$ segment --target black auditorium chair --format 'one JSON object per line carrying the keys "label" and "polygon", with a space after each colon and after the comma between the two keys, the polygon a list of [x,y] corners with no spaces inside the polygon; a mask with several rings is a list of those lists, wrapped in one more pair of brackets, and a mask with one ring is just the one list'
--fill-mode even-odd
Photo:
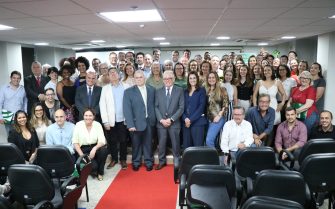
{"label": "black auditorium chair", "polygon": [[73,184],[78,181],[76,177],[72,177],[66,180],[62,185],[60,189],[60,195],[56,194],[54,185],[50,177],[44,169],[37,165],[21,165],[17,164],[10,167],[8,171],[8,176],[11,187],[11,193],[13,200],[18,202],[24,205],[24,207],[28,209],[33,208],[39,204],[43,201],[50,201],[54,208],[61,209],[71,209],[75,208],[75,206],[81,194],[82,186],[77,187],[71,190],[68,190],[68,186]]}
{"label": "black auditorium chair", "polygon": [[248,197],[253,196],[266,196],[283,199],[290,200],[298,203],[306,208],[309,208],[311,200],[311,194],[302,174],[296,171],[278,170],[262,170],[257,176],[255,180],[253,185],[249,184],[247,185]]}
{"label": "black auditorium chair", "polygon": [[179,163],[180,167],[175,168],[175,182],[179,182],[179,204],[180,208],[184,208],[182,207],[185,206],[185,191],[187,183],[187,179],[189,172],[194,165],[201,164],[218,165],[220,164],[219,159],[219,157],[216,149],[215,148],[207,147],[190,147],[186,149],[185,149],[182,156],[180,164]]}
{"label": "black auditorium chair", "polygon": [[187,192],[186,200],[188,207],[191,208],[196,207],[216,209],[236,209],[237,207],[236,187],[234,175],[232,171],[229,167],[218,165],[195,165],[190,171],[188,176],[186,194]]}
{"label": "black auditorium chair", "polygon": [[4,144],[0,144],[0,179],[1,179],[0,183],[3,184],[6,182],[8,169],[11,165],[16,164],[25,164],[25,160],[24,157],[21,152],[17,147],[15,144],[9,143],[2,143]]}
{"label": "black auditorium chair", "polygon": [[88,156],[89,155],[84,155],[80,157],[79,157],[76,162],[76,167],[79,177],[79,181],[78,185],[85,187],[86,195],[87,202],[89,202],[89,198],[87,182],[88,177],[90,174],[92,170],[92,163]]}
{"label": "black auditorium chair", "polygon": [[303,209],[305,208],[298,203],[290,200],[288,200],[264,196],[254,196],[250,198],[249,198],[244,204],[241,209]]}
{"label": "black auditorium chair", "polygon": [[316,204],[324,199],[329,198],[329,203],[328,208],[330,209],[332,204],[334,209],[335,208],[333,195],[335,194],[335,153],[324,153],[320,154],[313,154],[304,159],[301,166],[299,171],[303,175],[306,182],[307,183],[312,194],[313,202]]}
{"label": "black auditorium chair", "polygon": [[53,204],[49,201],[42,201],[36,205],[35,206],[33,209],[54,209]]}
{"label": "black auditorium chair", "polygon": [[277,169],[279,164],[276,157],[274,150],[270,147],[247,147],[247,148],[240,150],[238,155],[236,157],[236,162],[232,161],[232,167],[235,174],[235,178],[237,185],[241,185],[241,192],[238,193],[238,202],[243,203],[246,198],[246,184],[253,184],[253,182],[260,171],[268,169]]}
{"label": "black auditorium chair", "polygon": [[[288,169],[293,170],[299,170],[299,168],[306,157],[312,154],[325,153],[335,153],[335,139],[325,138],[323,139],[314,139],[307,141],[307,143],[303,146],[299,155],[297,159],[295,159],[291,153],[284,150],[280,153],[279,158],[280,163]],[[283,152],[287,153],[288,155],[288,160],[284,161],[281,160],[281,156]]]}

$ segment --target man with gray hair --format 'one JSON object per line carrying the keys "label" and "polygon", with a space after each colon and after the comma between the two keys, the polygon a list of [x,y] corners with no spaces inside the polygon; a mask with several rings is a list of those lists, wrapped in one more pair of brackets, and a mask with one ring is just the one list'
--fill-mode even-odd
{"label": "man with gray hair", "polygon": [[159,170],[166,166],[166,145],[168,136],[170,137],[172,146],[172,150],[175,164],[179,162],[180,152],[180,139],[179,135],[181,127],[180,117],[181,117],[184,111],[184,94],[183,89],[179,87],[174,85],[175,77],[173,71],[165,71],[163,74],[163,78],[164,86],[156,91],[155,98],[155,109],[157,121],[157,128],[159,143],[159,164],[156,168],[156,170]]}
{"label": "man with gray hair", "polygon": [[85,108],[90,108],[94,109],[96,113],[96,117],[95,120],[99,122],[101,122],[100,113],[99,103],[101,92],[101,87],[96,85],[96,81],[97,79],[95,70],[91,69],[90,69],[86,71],[86,85],[82,85],[77,88],[76,91],[75,100],[75,104],[79,112],[79,120],[83,120],[83,113]]}

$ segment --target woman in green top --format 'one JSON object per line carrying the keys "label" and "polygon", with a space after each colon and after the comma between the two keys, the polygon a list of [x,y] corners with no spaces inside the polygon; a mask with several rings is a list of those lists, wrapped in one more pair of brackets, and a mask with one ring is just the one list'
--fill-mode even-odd
{"label": "woman in green top", "polygon": [[152,63],[151,69],[151,73],[150,77],[146,80],[146,84],[151,86],[156,89],[162,88],[164,85],[162,75],[162,73],[160,69],[160,63],[156,61]]}
{"label": "woman in green top", "polygon": [[178,61],[175,65],[174,69],[174,73],[176,78],[175,77],[175,81],[174,85],[178,86],[184,89],[188,88],[187,87],[187,79],[185,75],[185,68],[183,64],[179,62]]}

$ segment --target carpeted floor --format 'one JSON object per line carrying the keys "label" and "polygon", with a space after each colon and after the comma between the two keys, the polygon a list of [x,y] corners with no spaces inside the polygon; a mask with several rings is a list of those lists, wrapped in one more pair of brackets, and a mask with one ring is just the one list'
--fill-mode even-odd
{"label": "carpeted floor", "polygon": [[115,178],[97,205],[95,209],[103,209],[107,208],[112,209],[158,209],[156,208],[165,209],[175,209],[176,207],[178,185],[174,184],[173,179],[173,166],[164,167],[163,170],[147,172],[143,166],[142,166],[138,172],[134,172],[130,167],[125,171],[120,171]]}

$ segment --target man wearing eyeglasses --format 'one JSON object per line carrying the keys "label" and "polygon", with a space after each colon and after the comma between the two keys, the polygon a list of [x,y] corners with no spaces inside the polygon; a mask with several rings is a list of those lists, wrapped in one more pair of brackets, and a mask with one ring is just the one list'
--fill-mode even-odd
{"label": "man wearing eyeglasses", "polygon": [[179,87],[174,85],[175,77],[173,71],[165,71],[163,74],[163,78],[164,86],[156,91],[155,98],[155,109],[157,121],[157,128],[159,143],[159,164],[156,168],[156,170],[161,170],[166,164],[166,145],[168,136],[170,137],[172,146],[172,150],[175,164],[179,161],[180,153],[180,139],[179,135],[181,127],[180,118],[182,116],[184,109],[184,98],[183,89]]}

